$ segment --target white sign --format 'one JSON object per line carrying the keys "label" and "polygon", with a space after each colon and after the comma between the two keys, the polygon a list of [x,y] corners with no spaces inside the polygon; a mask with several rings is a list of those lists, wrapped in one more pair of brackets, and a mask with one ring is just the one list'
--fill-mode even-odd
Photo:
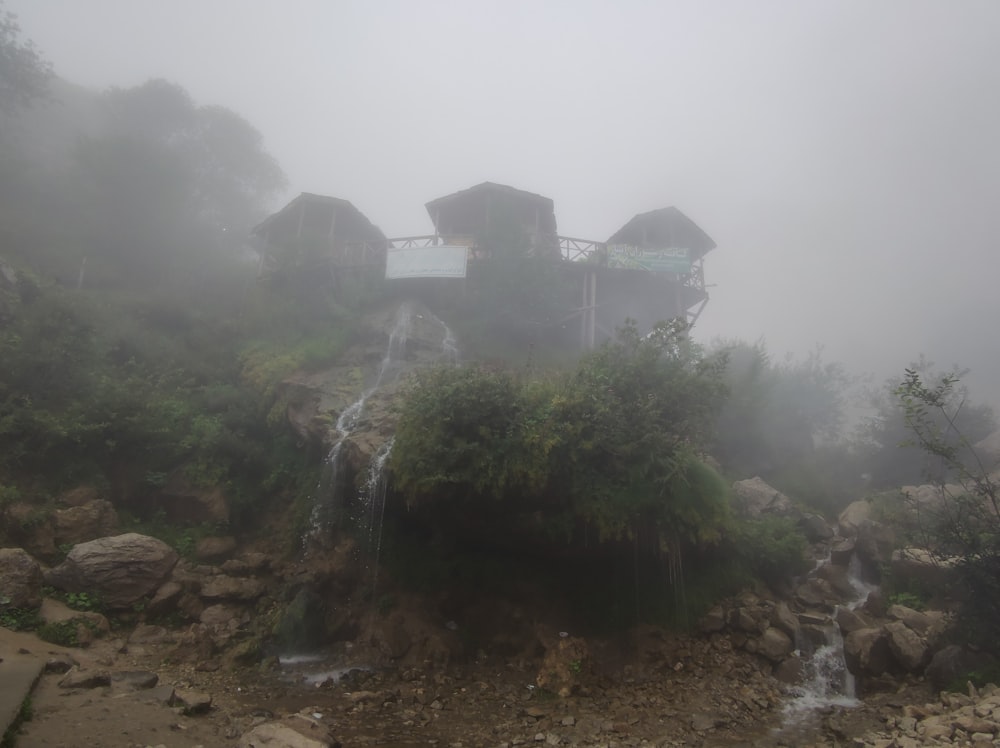
{"label": "white sign", "polygon": [[468,248],[464,246],[443,245],[419,248],[388,248],[387,253],[385,279],[411,278],[465,278],[466,274]]}

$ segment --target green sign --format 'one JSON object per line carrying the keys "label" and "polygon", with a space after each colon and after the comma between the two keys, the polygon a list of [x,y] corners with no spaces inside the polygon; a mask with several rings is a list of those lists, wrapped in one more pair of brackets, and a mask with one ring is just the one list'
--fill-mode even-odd
{"label": "green sign", "polygon": [[654,272],[664,272],[678,274],[689,274],[691,270],[690,251],[686,248],[644,249],[630,245],[615,244],[608,246],[608,266],[614,268],[638,269]]}

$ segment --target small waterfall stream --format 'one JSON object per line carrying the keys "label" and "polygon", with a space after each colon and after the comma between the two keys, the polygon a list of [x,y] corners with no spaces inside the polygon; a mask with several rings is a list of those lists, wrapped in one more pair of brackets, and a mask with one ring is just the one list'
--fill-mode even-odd
{"label": "small waterfall stream", "polygon": [[[776,730],[775,734],[786,739],[797,734],[804,734],[813,729],[820,713],[832,707],[854,707],[860,704],[856,694],[854,677],[847,667],[844,655],[844,642],[837,620],[838,607],[833,612],[828,623],[823,629],[824,643],[811,646],[802,636],[802,641],[796,641],[796,648],[803,653],[812,649],[812,654],[803,660],[802,682],[790,690],[791,698],[784,706],[782,714],[782,726]],[[847,570],[847,580],[857,595],[842,606],[852,610],[863,604],[868,594],[877,588],[862,580],[860,560],[853,554]],[[828,557],[818,563],[813,573],[817,572],[823,565],[831,563]]]}
{"label": "small waterfall stream", "polygon": [[310,518],[309,528],[304,539],[304,546],[308,547],[314,543],[319,543],[328,529],[337,523],[343,510],[342,499],[344,492],[342,470],[342,454],[345,442],[357,427],[363,413],[366,402],[380,387],[388,374],[393,371],[404,355],[413,320],[413,309],[411,304],[403,303],[397,311],[385,354],[379,367],[374,383],[362,392],[361,396],[342,411],[335,424],[335,438],[324,462],[324,468],[316,492],[316,497]]}

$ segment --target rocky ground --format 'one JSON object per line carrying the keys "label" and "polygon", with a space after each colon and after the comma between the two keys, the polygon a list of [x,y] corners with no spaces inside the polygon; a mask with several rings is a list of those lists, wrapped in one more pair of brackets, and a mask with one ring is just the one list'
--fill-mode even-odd
{"label": "rocky ground", "polygon": [[131,646],[123,639],[97,640],[88,650],[59,648],[36,639],[35,652],[51,661],[32,698],[33,717],[21,727],[15,746],[89,747],[298,746],[506,746],[529,745],[611,746],[914,746],[934,743],[926,736],[967,745],[991,745],[997,730],[993,707],[1000,704],[1000,694],[985,691],[974,699],[951,694],[943,703],[923,683],[913,682],[890,694],[878,694],[853,708],[832,708],[811,713],[793,725],[782,710],[788,699],[751,657],[705,640],[690,640],[675,663],[665,663],[656,677],[634,678],[628,665],[617,672],[600,672],[601,647],[593,642],[595,671],[584,674],[574,692],[565,698],[535,685],[538,663],[481,661],[461,666],[350,671],[339,681],[311,682],[287,668],[206,669],[197,663],[170,664],[160,646]]}

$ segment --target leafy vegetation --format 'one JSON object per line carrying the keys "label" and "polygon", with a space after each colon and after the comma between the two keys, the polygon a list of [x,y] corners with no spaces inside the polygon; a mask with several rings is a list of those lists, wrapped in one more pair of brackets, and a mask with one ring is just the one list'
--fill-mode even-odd
{"label": "leafy vegetation", "polygon": [[916,369],[907,369],[902,380],[895,390],[913,445],[931,460],[929,473],[939,492],[934,501],[911,507],[922,543],[939,561],[954,563],[963,587],[961,624],[967,639],[994,651],[1000,638],[1000,485],[979,460],[967,435],[962,431],[960,417],[965,405],[956,374],[946,374],[930,381]]}

